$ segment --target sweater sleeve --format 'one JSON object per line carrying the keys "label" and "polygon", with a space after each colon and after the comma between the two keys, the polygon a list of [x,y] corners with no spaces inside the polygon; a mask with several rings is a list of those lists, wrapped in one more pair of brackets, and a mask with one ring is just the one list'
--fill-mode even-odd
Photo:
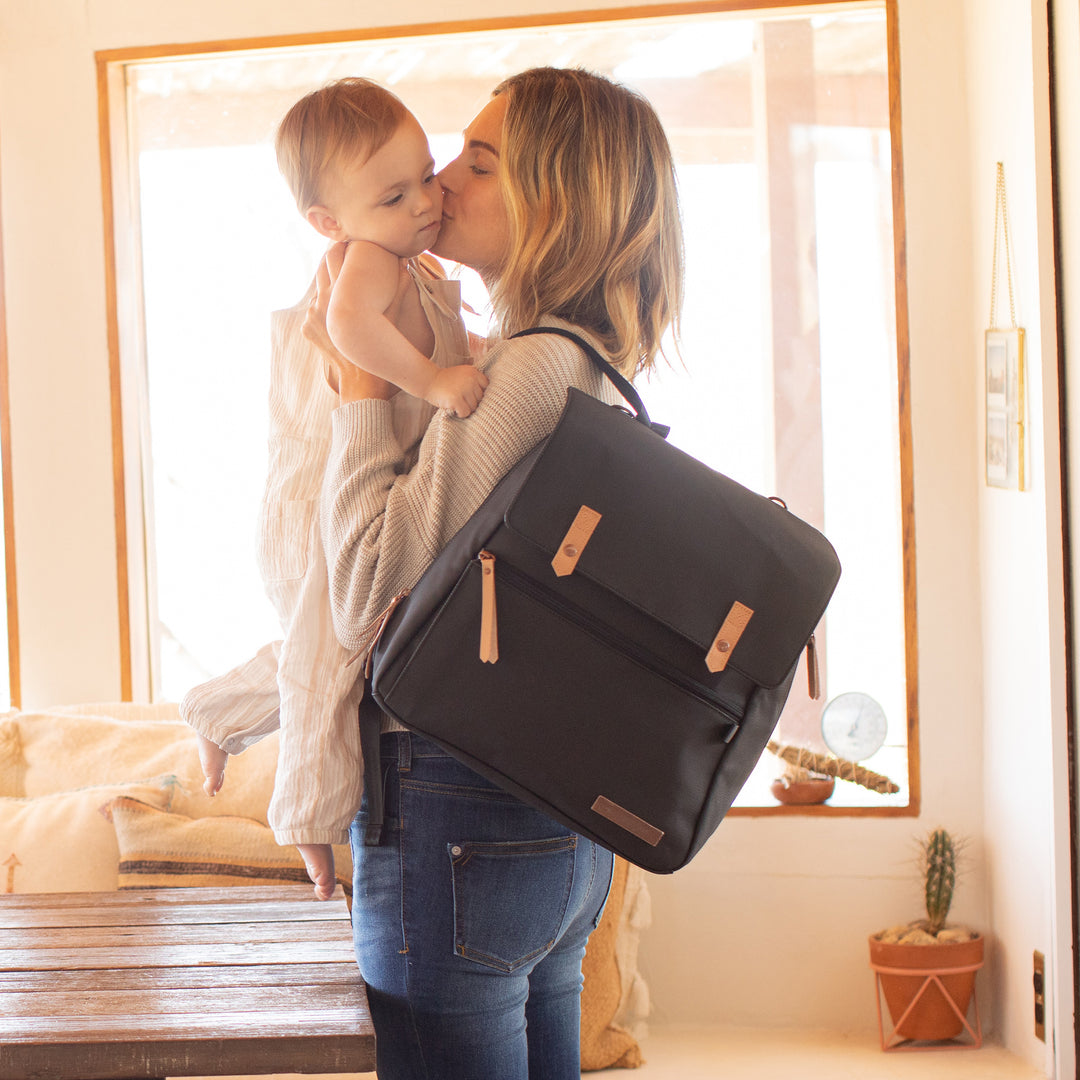
{"label": "sweater sleeve", "polygon": [[499,479],[523,456],[554,429],[571,384],[595,396],[606,397],[605,382],[576,345],[552,334],[502,341],[492,348],[482,364],[491,381],[479,406],[465,421],[440,412],[431,423],[415,467],[405,472],[404,455],[390,428],[388,402],[366,399],[341,406],[333,415],[333,435],[322,497],[323,542],[328,565],[331,607],[337,636],[348,649],[363,649],[378,617],[396,595],[412,587],[445,544],[480,505]]}

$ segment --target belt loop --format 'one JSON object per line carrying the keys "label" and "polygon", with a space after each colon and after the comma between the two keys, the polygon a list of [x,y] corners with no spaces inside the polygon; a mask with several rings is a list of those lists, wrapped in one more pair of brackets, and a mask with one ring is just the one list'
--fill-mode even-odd
{"label": "belt loop", "polygon": [[406,773],[411,770],[412,750],[412,736],[410,732],[404,731],[398,733],[398,764],[399,772]]}

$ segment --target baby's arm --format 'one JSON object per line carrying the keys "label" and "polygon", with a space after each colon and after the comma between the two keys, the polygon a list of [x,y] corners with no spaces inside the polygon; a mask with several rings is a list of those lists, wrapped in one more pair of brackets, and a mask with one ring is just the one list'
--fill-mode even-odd
{"label": "baby's arm", "polygon": [[479,402],[487,382],[486,376],[470,365],[441,368],[415,348],[398,330],[386,315],[403,288],[416,289],[397,256],[371,243],[356,241],[349,244],[340,273],[335,282],[327,313],[327,328],[334,345],[354,364],[439,407],[450,410],[460,417],[468,416]]}

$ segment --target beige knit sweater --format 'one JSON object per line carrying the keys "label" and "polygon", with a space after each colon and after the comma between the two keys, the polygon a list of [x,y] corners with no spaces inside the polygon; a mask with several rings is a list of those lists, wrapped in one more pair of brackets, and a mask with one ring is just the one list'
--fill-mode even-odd
{"label": "beige knit sweater", "polygon": [[[496,343],[478,364],[491,379],[479,408],[465,421],[440,412],[430,424],[415,465],[406,471],[406,454],[393,435],[389,403],[376,399],[344,404],[332,414],[333,433],[322,496],[323,541],[328,565],[331,607],[336,633],[347,649],[363,650],[379,615],[396,595],[412,587],[441,549],[474,512],[501,477],[556,426],[570,385],[613,403],[621,399],[576,344],[555,335],[539,335]],[[274,827],[279,843],[337,843],[345,841],[341,826],[355,815],[357,760],[343,748],[332,724],[283,725],[275,801],[278,817]],[[599,347],[599,343],[581,330],[553,318],[544,322],[573,329]]]}

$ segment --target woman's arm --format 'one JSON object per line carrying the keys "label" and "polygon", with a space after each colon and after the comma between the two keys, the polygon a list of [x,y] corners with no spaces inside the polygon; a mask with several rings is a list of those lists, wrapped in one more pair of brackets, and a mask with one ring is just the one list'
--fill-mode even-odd
{"label": "woman's arm", "polygon": [[599,397],[602,379],[577,347],[562,338],[541,336],[502,342],[492,348],[484,363],[491,382],[476,412],[465,422],[441,413],[434,418],[422,443],[417,464],[406,473],[402,450],[392,435],[388,405],[376,400],[357,401],[340,407],[333,415],[333,435],[322,499],[323,544],[328,564],[331,604],[337,636],[347,648],[363,649],[370,634],[369,627],[397,594],[412,587],[445,544],[478,507],[500,478],[526,453],[552,431],[565,403],[567,386],[574,385]]}

